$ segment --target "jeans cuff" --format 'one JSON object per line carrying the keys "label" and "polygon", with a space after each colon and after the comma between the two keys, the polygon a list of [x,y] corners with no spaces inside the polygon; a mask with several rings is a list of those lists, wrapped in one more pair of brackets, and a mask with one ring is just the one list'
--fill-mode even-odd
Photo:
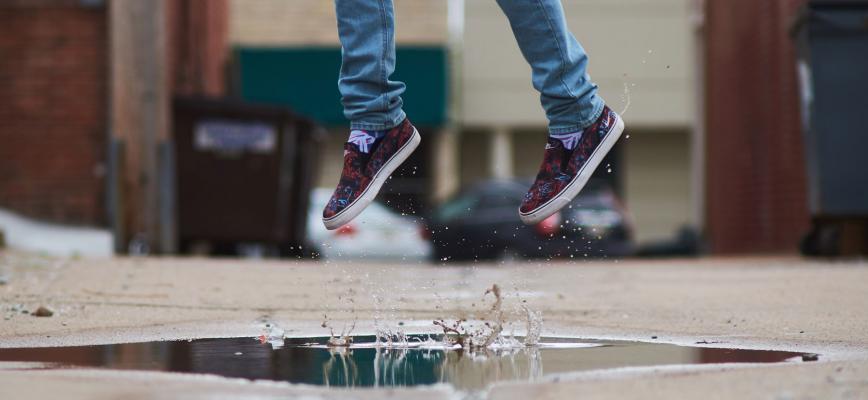
{"label": "jeans cuff", "polygon": [[549,134],[561,134],[578,132],[594,124],[600,117],[606,105],[605,101],[597,95],[592,100],[593,108],[589,116],[578,121],[577,123],[568,125],[549,125]]}
{"label": "jeans cuff", "polygon": [[401,124],[406,119],[406,115],[403,110],[399,110],[391,116],[387,116],[387,122],[372,122],[363,120],[355,121],[351,121],[350,128],[352,130],[379,131],[391,129]]}

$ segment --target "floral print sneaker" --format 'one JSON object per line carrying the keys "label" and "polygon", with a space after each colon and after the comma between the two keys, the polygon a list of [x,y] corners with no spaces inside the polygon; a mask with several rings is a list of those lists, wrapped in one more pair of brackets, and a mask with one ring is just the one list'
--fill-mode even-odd
{"label": "floral print sneaker", "polygon": [[[336,190],[325,207],[322,219],[326,229],[333,230],[339,228],[349,222],[358,215],[372,202],[387,179],[413,152],[420,143],[421,138],[418,132],[407,118],[401,124],[387,131],[383,137],[374,141],[364,138],[359,139],[357,144],[351,136],[351,141],[345,144],[343,171]],[[359,145],[369,146],[368,153],[360,151]]]}
{"label": "floral print sneaker", "polygon": [[519,210],[520,219],[526,224],[537,224],[569,204],[585,185],[601,162],[617,141],[624,130],[624,121],[613,111],[606,106],[600,117],[590,126],[585,128],[577,145],[571,150],[566,149],[558,139],[549,137],[543,161],[535,181],[525,196]]}

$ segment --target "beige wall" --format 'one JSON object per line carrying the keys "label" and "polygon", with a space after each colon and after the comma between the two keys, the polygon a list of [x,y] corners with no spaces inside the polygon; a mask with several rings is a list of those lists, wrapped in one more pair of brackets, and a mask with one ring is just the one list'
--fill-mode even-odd
{"label": "beige wall", "polygon": [[488,132],[465,131],[460,134],[459,139],[458,150],[460,153],[459,161],[460,179],[460,188],[486,179],[490,176],[489,171],[490,155]]}
{"label": "beige wall", "polygon": [[[693,80],[691,44],[692,35],[689,20],[689,0],[563,0],[569,26],[590,55],[589,73],[600,88],[600,93],[617,112],[626,108],[625,83],[629,92],[630,106],[624,117],[633,126],[654,127],[688,126],[691,122],[693,95]],[[522,125],[545,125],[545,119],[536,93],[530,84],[530,70],[520,54],[506,19],[494,1],[466,0],[460,95],[464,123],[485,125],[492,123]]]}
{"label": "beige wall", "polygon": [[315,185],[317,187],[334,188],[338,183],[343,165],[343,151],[347,136],[347,131],[338,129],[336,130],[330,130],[323,141],[320,147],[321,152],[318,175]]}
{"label": "beige wall", "polygon": [[690,171],[689,167],[690,139],[688,131],[665,131],[655,132],[633,131],[628,138],[622,139],[624,145],[623,166],[614,166],[614,168],[623,168],[624,186],[624,201],[633,218],[636,229],[636,238],[639,242],[671,238],[678,228],[690,222],[694,215],[690,195]]}
{"label": "beige wall", "polygon": [[[256,45],[338,45],[333,0],[230,0],[230,40],[233,44]],[[447,0],[395,0],[396,18],[396,40],[400,43],[426,44],[437,43],[445,43],[447,37],[446,16]]]}

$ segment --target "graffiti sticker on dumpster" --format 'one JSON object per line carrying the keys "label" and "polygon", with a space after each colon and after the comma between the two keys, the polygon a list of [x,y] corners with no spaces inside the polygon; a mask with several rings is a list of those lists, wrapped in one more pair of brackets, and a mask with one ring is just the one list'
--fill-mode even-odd
{"label": "graffiti sticker on dumpster", "polygon": [[246,152],[259,153],[270,153],[274,151],[276,145],[277,133],[275,127],[269,123],[212,119],[200,121],[195,127],[194,146],[197,151],[211,151],[230,154]]}

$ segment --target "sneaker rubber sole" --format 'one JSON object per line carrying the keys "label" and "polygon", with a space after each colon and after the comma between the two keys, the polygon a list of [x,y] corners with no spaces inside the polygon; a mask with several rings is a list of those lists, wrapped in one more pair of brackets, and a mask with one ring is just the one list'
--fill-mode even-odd
{"label": "sneaker rubber sole", "polygon": [[539,223],[560,210],[567,205],[579,194],[593,174],[593,173],[618,140],[623,132],[625,125],[621,116],[616,114],[617,118],[615,123],[591,155],[588,160],[581,168],[579,172],[567,186],[557,195],[542,205],[531,211],[526,213],[518,211],[522,222],[528,225],[533,225]]}
{"label": "sneaker rubber sole", "polygon": [[410,139],[397,151],[390,157],[373,177],[371,182],[358,198],[340,212],[329,218],[321,219],[328,230],[335,230],[347,224],[361,213],[376,197],[382,186],[389,177],[415,150],[421,142],[421,136],[414,126],[414,132]]}

